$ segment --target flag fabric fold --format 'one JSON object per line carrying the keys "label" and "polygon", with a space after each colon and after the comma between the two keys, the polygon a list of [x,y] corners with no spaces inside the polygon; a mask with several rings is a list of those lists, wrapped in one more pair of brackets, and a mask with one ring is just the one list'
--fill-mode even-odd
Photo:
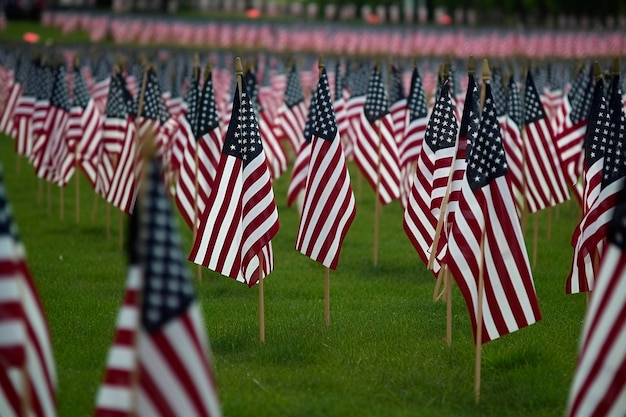
{"label": "flag fabric fold", "polygon": [[339,131],[330,95],[330,88],[325,68],[323,67],[315,94],[315,111],[309,114],[310,133],[311,137],[310,156],[303,208],[298,230],[296,249],[316,261],[331,269],[336,269],[343,241],[351,225],[356,213],[356,204],[352,190],[339,135]]}
{"label": "flag fabric fold", "polygon": [[182,244],[172,210],[164,189],[161,170],[155,159],[144,167],[147,171],[144,185],[131,220],[129,251],[130,255],[124,301],[118,316],[114,341],[108,355],[105,375],[97,393],[94,416],[101,417],[132,415],[139,417],[178,415],[213,417],[221,415],[207,337],[199,303],[196,298],[190,274],[182,253]]}
{"label": "flag fabric fold", "polygon": [[465,177],[458,209],[448,244],[448,266],[464,297],[469,312],[475,339],[477,341],[478,289],[481,272],[484,284],[484,297],[482,303],[482,344],[532,324],[541,319],[539,307],[522,232],[510,186],[506,179],[507,163],[493,101],[490,85],[486,84],[485,100],[478,137],[470,146]]}

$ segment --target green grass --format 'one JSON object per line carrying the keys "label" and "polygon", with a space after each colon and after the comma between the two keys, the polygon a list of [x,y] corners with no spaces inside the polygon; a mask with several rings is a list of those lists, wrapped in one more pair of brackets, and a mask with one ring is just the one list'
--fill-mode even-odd
{"label": "green grass", "polygon": [[[565,296],[564,285],[572,252],[568,242],[579,211],[572,202],[552,210],[551,240],[546,236],[547,213],[540,213],[539,254],[534,276],[543,315],[543,321],[483,346],[481,403],[476,406],[473,395],[474,351],[468,314],[459,290],[453,292],[453,339],[451,347],[441,340],[446,331],[446,305],[432,300],[434,280],[421,263],[402,230],[402,212],[397,202],[383,208],[381,220],[379,267],[372,267],[374,195],[364,182],[358,186],[354,166],[350,166],[357,195],[358,214],[345,241],[338,270],[331,272],[331,328],[324,326],[324,268],[294,250],[298,213],[285,205],[288,173],[274,184],[282,228],[274,240],[275,270],[265,281],[266,343],[258,342],[258,291],[204,269],[197,290],[211,342],[219,395],[225,416],[508,416],[562,416],[576,360],[577,343],[585,308],[585,296]],[[47,186],[38,182],[26,160],[15,157],[12,140],[2,136],[0,140],[0,160],[4,166],[7,190],[50,324],[59,379],[58,406],[60,417],[90,416],[102,374],[124,288],[126,258],[118,243],[118,212],[112,212],[111,238],[107,238],[105,203],[99,200],[95,222],[90,221],[94,197],[84,177],[80,179],[80,224],[75,224],[74,180],[66,187],[64,198],[65,220],[60,220],[60,191],[53,185],[48,205]],[[187,250],[191,244],[191,234],[181,227]]]}
{"label": "green grass", "polygon": [[89,37],[88,34],[82,31],[77,31],[67,35],[62,33],[59,29],[48,27],[44,27],[34,22],[26,20],[8,20],[6,29],[0,32],[0,41],[5,42],[9,41],[12,42],[21,41],[24,34],[28,32],[32,32],[37,33],[40,37],[39,43],[44,43],[52,41],[62,41],[65,43],[84,43],[89,41]]}

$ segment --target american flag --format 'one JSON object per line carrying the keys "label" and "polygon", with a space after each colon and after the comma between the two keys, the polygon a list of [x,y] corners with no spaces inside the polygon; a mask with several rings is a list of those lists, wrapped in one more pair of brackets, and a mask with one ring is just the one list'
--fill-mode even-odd
{"label": "american flag", "polygon": [[603,95],[603,84],[601,80],[597,82],[592,111],[589,117],[589,128],[585,140],[585,164],[587,168],[585,175],[585,195],[588,199],[583,206],[583,216],[573,235],[574,256],[571,271],[566,282],[566,294],[590,291],[594,288],[594,277],[596,273],[593,263],[594,254],[601,252],[602,246],[613,211],[619,191],[623,188],[625,170],[624,165],[624,151],[622,142],[626,128],[619,84],[619,75],[614,75],[610,103],[606,102]]}
{"label": "american flag", "polygon": [[106,373],[97,395],[94,417],[129,415],[140,417],[167,415],[221,416],[211,361],[209,346],[200,306],[195,296],[191,277],[183,256],[181,240],[174,217],[163,186],[161,169],[153,159],[146,166],[145,192],[139,197],[137,209],[131,221],[130,255],[124,300],[118,316],[114,341],[107,358]]}
{"label": "american flag", "polygon": [[16,154],[22,156],[29,156],[32,150],[32,128],[31,123],[34,112],[38,84],[36,81],[39,63],[38,61],[30,62],[23,58],[20,66],[16,75],[16,79],[22,83],[22,94],[17,101],[13,117],[14,133],[16,144]]}
{"label": "american flag", "polygon": [[258,282],[259,268],[262,276],[268,275],[273,269],[273,254],[270,242],[279,229],[278,216],[269,172],[265,160],[255,112],[244,82],[240,91],[238,86],[235,91],[232,114],[221,155],[219,165],[209,198],[212,203],[205,209],[200,222],[200,227],[190,254],[189,260],[251,286]]}
{"label": "american flag", "polygon": [[346,75],[349,76],[348,85],[349,83],[350,96],[346,106],[346,117],[349,122],[348,135],[352,150],[352,158],[354,158],[354,149],[361,131],[361,116],[363,112],[369,83],[370,72],[365,64],[361,64],[360,66],[355,68],[356,64],[353,63],[348,66],[350,72]]}
{"label": "american flag", "polygon": [[[187,96],[190,102],[185,121],[196,120],[195,134],[185,134],[179,138],[183,145],[183,157],[180,169],[176,193],[177,204],[186,222],[192,230],[197,230],[198,224],[194,224],[194,218],[199,219],[199,214],[203,212],[208,202],[208,198],[219,161],[220,150],[222,145],[222,139],[214,92],[211,71],[205,73],[205,81],[202,90],[198,90],[198,80],[195,76]],[[179,136],[188,130],[180,129]],[[188,122],[181,125],[191,127]]]}
{"label": "american flag", "polygon": [[294,64],[288,74],[283,107],[282,105],[278,112],[278,123],[283,133],[290,143],[294,152],[298,152],[300,145],[303,141],[302,134],[306,120],[306,105],[299,76]]}
{"label": "american flag", "polygon": [[257,81],[255,72],[249,70],[246,74],[246,80],[249,93],[250,92],[251,98],[258,116],[258,124],[266,159],[272,180],[280,177],[287,167],[287,158],[280,144],[279,140],[275,135],[274,122],[271,118],[271,112],[268,112],[261,101],[259,85]]}
{"label": "american flag", "polygon": [[407,114],[407,99],[405,96],[402,81],[402,71],[393,64],[390,69],[389,98],[391,117],[393,121],[393,135],[399,147],[402,142],[406,124]]}
{"label": "american flag", "polygon": [[342,77],[340,64],[338,60],[335,73],[335,93],[333,105],[335,112],[338,128],[339,136],[341,140],[344,153],[346,160],[351,160],[353,149],[353,143],[350,139],[349,135],[350,123],[347,114],[347,107],[350,94],[347,83],[347,71]]}
{"label": "american flag", "polygon": [[[430,203],[430,207],[434,214],[438,217],[447,188],[448,181],[453,164],[459,165],[460,169],[454,168],[457,184],[460,176],[461,179],[464,172],[465,150],[467,143],[471,128],[477,129],[478,110],[472,100],[464,106],[464,125],[465,131],[460,134],[457,147],[458,122],[456,117],[452,99],[449,95],[441,95],[444,99],[442,105],[433,111],[425,134],[434,138],[434,167]],[[478,95],[473,74],[470,74],[467,95],[477,99]],[[462,157],[460,160],[456,160],[457,149]],[[456,191],[458,194],[458,186]]]}
{"label": "american flag", "polygon": [[527,254],[514,200],[506,176],[507,164],[490,86],[486,83],[485,100],[479,134],[469,150],[466,174],[459,206],[448,244],[448,266],[464,297],[470,314],[475,340],[477,335],[478,298],[479,276],[482,268],[484,280],[484,297],[482,303],[482,342],[484,343],[534,323],[541,318]]}
{"label": "american flag", "polygon": [[[520,214],[523,209],[521,198],[523,191],[523,149],[521,129],[522,125],[518,124],[522,122],[523,118],[522,108],[520,94],[514,77],[512,74],[509,78],[505,105],[504,110],[505,114],[499,118],[503,136],[503,142],[507,159],[507,165],[508,169],[507,176],[511,183],[513,192],[517,202]],[[497,108],[498,112],[501,109]]]}
{"label": "american flag", "polygon": [[544,208],[558,204],[568,200],[570,196],[561,167],[560,158],[556,151],[552,131],[533,80],[532,72],[529,71],[526,80],[524,95],[524,119],[527,138],[524,144],[526,152],[525,170],[524,172],[526,187],[525,197],[529,211],[534,213]]}
{"label": "american flag", "polygon": [[44,310],[25,259],[24,247],[18,236],[11,209],[7,199],[3,178],[3,170],[0,164],[0,329],[0,409],[5,417],[29,415],[41,417],[56,417],[56,372],[49,329]]}
{"label": "american flag", "polygon": [[121,74],[116,74],[112,82],[106,109],[103,131],[103,140],[104,150],[113,161],[112,171],[102,163],[106,157],[101,157],[101,162],[99,166],[102,170],[102,177],[99,173],[99,180],[109,184],[106,190],[106,200],[126,213],[131,213],[133,208],[136,195],[135,169],[136,165],[136,131],[132,103],[132,98],[125,86],[124,79]]}
{"label": "american flag", "polygon": [[401,199],[402,207],[406,209],[409,194],[413,183],[414,175],[412,165],[417,161],[422,145],[428,122],[428,108],[421,77],[416,66],[412,73],[410,92],[407,101],[407,108],[409,116],[399,151],[400,156],[401,178]]}
{"label": "american flag", "polygon": [[[428,122],[422,146],[417,160],[414,178],[404,215],[403,225],[406,233],[423,262],[428,265],[438,220],[431,208],[431,198],[434,178],[435,160],[435,151],[437,147],[437,137],[435,133],[439,128],[435,124],[437,120],[432,116]],[[451,105],[449,80],[445,80],[439,88],[439,96],[433,110],[433,114],[445,114],[449,113]],[[433,273],[437,276],[441,266],[436,259],[433,265]]]}
{"label": "american flag", "polygon": [[400,177],[398,144],[393,136],[393,121],[391,117],[387,96],[380,71],[375,68],[370,79],[360,125],[361,131],[355,144],[354,155],[355,161],[370,185],[378,194],[379,202],[387,204],[394,200],[399,198],[399,189]]}
{"label": "american flag", "polygon": [[586,315],[580,341],[578,362],[570,390],[567,411],[567,415],[571,417],[598,416],[618,416],[623,414],[626,401],[626,374],[623,370],[626,366],[626,358],[623,347],[626,343],[626,305],[624,296],[626,288],[626,191],[623,187],[620,192],[610,225],[607,244],[601,258],[599,272]]}
{"label": "american flag", "polygon": [[313,93],[310,100],[307,120],[304,127],[303,140],[298,151],[292,172],[292,174],[288,189],[287,198],[287,205],[291,206],[301,193],[306,189],[306,185],[311,157],[311,143],[313,126],[317,117],[318,106],[317,105],[317,98],[318,90],[316,89]]}
{"label": "american flag", "polygon": [[47,141],[47,132],[45,132],[45,123],[50,107],[50,100],[55,80],[53,68],[47,63],[42,63],[34,69],[36,69],[35,76],[35,83],[36,87],[34,109],[31,121],[32,147],[29,157],[30,163],[36,167],[40,164]]}
{"label": "american flag", "polygon": [[76,161],[89,180],[94,189],[97,182],[97,167],[99,148],[101,144],[102,126],[102,117],[93,100],[90,96],[85,82],[79,67],[74,70],[74,86],[72,103],[69,114],[66,139],[71,152],[76,155]]}
{"label": "american flag", "polygon": [[43,176],[54,182],[60,186],[65,186],[73,174],[75,166],[74,161],[74,156],[70,151],[68,146],[66,137],[70,106],[69,92],[66,77],[66,70],[64,65],[59,65],[55,73],[55,79],[52,93],[50,101],[50,107],[45,121],[44,128],[45,134],[47,138],[43,167]]}
{"label": "american flag", "polygon": [[18,80],[18,74],[24,65],[22,61],[27,62],[29,61],[23,59],[19,61],[21,63],[17,68],[13,69],[9,67],[4,67],[2,74],[2,81],[4,85],[2,86],[3,98],[2,102],[3,104],[0,117],[0,131],[8,135],[12,135],[14,127],[14,113],[19,99],[22,94],[23,82],[26,74],[21,75]]}
{"label": "american flag", "polygon": [[296,249],[302,253],[332,269],[336,269],[344,237],[351,225],[356,213],[356,205],[349,178],[330,94],[330,89],[326,69],[322,68],[316,92],[316,111],[306,123],[310,125],[311,142],[309,146],[311,155],[308,171],[302,214],[299,225]]}

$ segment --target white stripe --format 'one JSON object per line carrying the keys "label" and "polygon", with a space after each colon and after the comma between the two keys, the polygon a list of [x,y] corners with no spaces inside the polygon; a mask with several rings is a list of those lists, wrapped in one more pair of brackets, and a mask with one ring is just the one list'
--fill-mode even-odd
{"label": "white stripe", "polygon": [[97,409],[109,410],[125,412],[130,412],[133,402],[133,390],[125,386],[121,387],[109,385],[102,385],[98,391],[96,402]]}

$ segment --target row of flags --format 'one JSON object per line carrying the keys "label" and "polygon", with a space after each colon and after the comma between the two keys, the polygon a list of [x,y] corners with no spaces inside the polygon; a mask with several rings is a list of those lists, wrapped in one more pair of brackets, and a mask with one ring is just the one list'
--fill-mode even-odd
{"label": "row of flags", "polygon": [[[579,70],[572,83],[556,84],[549,74],[528,68],[522,81],[512,72],[505,82],[503,71],[483,71],[482,102],[475,70],[468,71],[465,95],[448,64],[438,74],[437,92],[426,91],[417,65],[411,72],[407,98],[399,67],[338,62],[332,73],[320,64],[315,91],[306,91],[296,65],[288,65],[282,73],[266,63],[237,68],[237,76],[220,80],[221,87],[234,85],[232,100],[217,91],[218,69],[206,66],[202,78],[198,61],[178,87],[152,64],[144,63],[140,74],[120,60],[102,80],[88,76],[94,73],[76,65],[69,76],[63,62],[52,65],[25,56],[2,68],[6,83],[0,99],[7,122],[1,129],[14,137],[18,154],[28,157],[38,176],[64,186],[67,182],[63,167],[75,165],[87,175],[96,191],[124,212],[136,214],[138,191],[145,166],[140,150],[153,143],[164,172],[155,177],[174,200],[195,237],[190,260],[251,286],[272,272],[274,264],[271,242],[280,225],[271,181],[284,172],[288,154],[296,153],[290,192],[303,195],[296,249],[329,268],[337,268],[342,242],[354,218],[356,205],[345,160],[353,159],[383,205],[399,199],[405,210],[403,227],[423,262],[439,277],[442,268],[450,268],[468,306],[477,344],[485,343],[536,322],[541,318],[520,222],[523,212],[536,212],[568,200],[571,193],[578,196],[584,216],[574,237],[591,235],[599,258],[607,238],[608,220],[599,227],[586,216],[595,207],[602,207],[602,219],[612,218],[618,189],[602,194],[595,171],[621,179],[621,142],[624,130],[624,101],[621,93],[619,68],[613,71],[610,89],[603,86],[604,73]],[[584,277],[572,275],[567,292],[591,291],[600,276],[596,265]],[[85,134],[62,134],[75,107]],[[106,97],[99,106],[93,96],[99,83],[109,83]],[[576,240],[575,258],[589,259],[594,252]],[[95,119],[84,120],[86,108],[95,109]],[[584,176],[582,193],[575,192]],[[219,123],[229,113],[229,124]],[[600,149],[602,168],[596,166]],[[565,148],[574,155],[565,160]],[[572,139],[572,125],[579,136]]]}
{"label": "row of flags", "polygon": [[626,36],[618,29],[594,30],[554,30],[538,29],[428,28],[417,26],[359,27],[349,24],[304,22],[293,23],[209,20],[188,20],[176,18],[68,11],[49,11],[42,12],[41,22],[44,26],[58,28],[65,34],[80,31],[86,32],[93,43],[111,39],[118,44],[139,44],[144,45],[175,44],[187,47],[232,49],[241,48],[270,51],[274,53],[312,51],[329,55],[358,54],[368,56],[376,55],[413,56],[450,56],[462,58],[472,55],[480,55],[487,51],[493,58],[520,57],[546,58],[556,56],[564,58],[608,57],[625,54],[626,50]]}

